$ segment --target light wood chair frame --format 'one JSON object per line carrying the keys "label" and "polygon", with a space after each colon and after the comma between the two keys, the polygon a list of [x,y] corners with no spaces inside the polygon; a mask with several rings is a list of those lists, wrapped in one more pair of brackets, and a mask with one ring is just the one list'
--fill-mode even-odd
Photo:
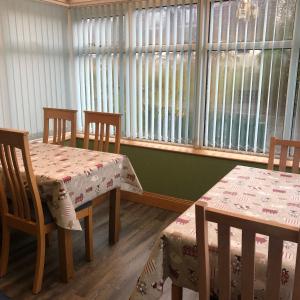
{"label": "light wood chair frame", "polygon": [[49,130],[50,120],[53,120],[54,124],[53,133],[53,137],[52,144],[64,145],[67,139],[66,135],[67,133],[67,121],[70,121],[71,125],[71,129],[70,146],[75,148],[76,144],[76,136],[77,124],[76,126],[77,118],[77,110],[52,108],[44,107],[44,127],[43,142],[48,144],[49,140]]}
{"label": "light wood chair frame", "polygon": [[[88,111],[84,111],[85,118],[84,139],[83,149],[89,149],[90,133],[90,125],[93,124],[95,125],[95,137],[93,150],[97,151],[101,151],[108,152],[109,148],[110,138],[110,126],[113,126],[115,129],[115,137],[114,152],[119,155],[120,151],[121,127],[121,119],[122,115],[113,113],[107,113]],[[103,202],[108,198],[110,202],[109,219],[109,240],[110,244],[114,244],[119,240],[120,230],[121,225],[120,222],[120,194],[121,196],[120,188],[115,188],[115,189],[97,197],[92,201],[94,207],[99,205]],[[104,124],[106,127],[104,133],[104,128]]]}
{"label": "light wood chair frame", "polygon": [[280,146],[279,167],[279,171],[285,172],[287,167],[287,162],[290,148],[294,148],[294,152],[292,164],[291,169],[292,167],[292,173],[299,173],[300,151],[300,141],[290,140],[282,140],[275,137],[271,137],[268,164],[268,169],[273,171],[274,167],[275,155],[276,150],[276,146]]}
{"label": "light wood chair frame", "polygon": [[[296,260],[294,286],[292,300],[300,299],[300,239],[299,228],[274,222],[251,217],[207,207],[207,203],[203,201],[198,201],[195,208],[196,222],[196,235],[199,273],[198,284],[199,300],[210,300],[210,272],[209,257],[208,234],[208,222],[213,222],[218,224],[218,270],[219,300],[227,300],[231,299],[231,269],[230,230],[231,226],[242,230],[242,245],[241,254],[242,262],[241,289],[242,299],[247,300],[254,299],[255,258],[255,237],[257,233],[268,236],[269,238],[268,258],[266,282],[265,299],[272,300],[279,299],[282,264],[283,241],[288,241],[293,242],[298,244],[298,248]],[[175,285],[172,286],[172,298],[177,300],[182,299],[182,288]]]}
{"label": "light wood chair frame", "polygon": [[[9,212],[7,199],[2,181],[0,183],[1,208],[2,224],[2,247],[0,269],[0,277],[4,276],[7,272],[10,243],[10,229],[13,228],[37,237],[37,254],[33,289],[33,293],[37,293],[41,290],[45,258],[45,235],[50,232],[56,229],[55,223],[44,225],[44,215],[40,197],[32,167],[30,157],[28,139],[28,132],[17,131],[0,129],[0,153],[1,165],[6,184],[10,193],[11,197],[13,212]],[[20,170],[16,154],[16,149],[21,149],[28,188],[31,194],[36,221],[31,220],[30,201],[26,192]]]}
{"label": "light wood chair frame", "polygon": [[89,145],[90,127],[91,123],[95,125],[95,134],[94,145],[93,150],[99,151],[108,152],[109,148],[109,144],[111,140],[110,137],[110,128],[112,125],[115,129],[115,135],[114,152],[118,154],[120,153],[121,126],[121,114],[112,113],[108,113],[88,111],[84,111],[85,118],[84,139],[83,148],[88,150]]}
{"label": "light wood chair frame", "polygon": [[[53,222],[46,225],[40,196],[30,157],[28,137],[28,132],[16,130],[0,129],[0,159],[5,185],[10,193],[12,205],[12,211],[10,211],[3,181],[0,179],[0,209],[2,224],[2,242],[0,268],[0,278],[7,274],[10,244],[10,231],[12,228],[37,237],[37,251],[35,272],[32,292],[37,295],[41,290],[44,270],[46,235],[58,228],[58,234],[61,274],[63,280],[67,281],[74,275],[71,236],[71,231],[58,226]],[[90,206],[77,212],[77,219],[84,218],[85,225],[86,259],[89,261],[93,259],[93,244],[92,207]],[[19,162],[16,155],[16,149],[21,151],[24,168],[23,175],[19,167]],[[35,220],[32,220],[31,203],[33,204]],[[31,196],[29,199],[24,184],[24,179]]]}

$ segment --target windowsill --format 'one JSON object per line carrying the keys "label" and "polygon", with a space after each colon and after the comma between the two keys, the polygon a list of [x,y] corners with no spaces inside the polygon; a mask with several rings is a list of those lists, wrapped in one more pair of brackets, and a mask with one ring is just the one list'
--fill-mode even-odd
{"label": "windowsill", "polygon": [[[254,163],[265,164],[265,166],[268,162],[268,157],[263,155],[253,155],[248,153],[234,152],[230,151],[214,150],[201,148],[195,148],[191,146],[170,144],[163,143],[152,141],[145,141],[129,139],[121,139],[121,145],[125,145],[139,147],[164,151],[174,152],[195,155],[211,157],[222,159],[235,160],[246,162],[250,162]],[[83,139],[84,135],[80,133],[76,137]],[[93,140],[94,139],[93,135],[90,135],[90,139]],[[275,160],[275,165],[277,165],[279,161]],[[288,165],[291,165],[291,162],[289,160]]]}
{"label": "windowsill", "polygon": [[[157,150],[173,152],[186,154],[202,156],[211,157],[219,159],[235,160],[237,161],[255,163],[260,164],[267,165],[268,161],[268,157],[264,155],[254,155],[247,153],[236,152],[223,150],[216,150],[195,148],[191,146],[170,144],[162,143],[154,141],[145,141],[129,139],[121,139],[121,145],[124,145],[138,147]],[[77,138],[84,139],[84,134],[82,133],[77,133]],[[290,167],[292,166],[292,161],[287,159],[287,166]],[[275,167],[279,165],[279,159],[275,159],[274,163]],[[70,133],[67,133],[66,141],[70,137]],[[94,136],[91,134],[89,139],[94,140]],[[42,138],[36,140],[42,141]],[[113,139],[110,140],[113,142]]]}

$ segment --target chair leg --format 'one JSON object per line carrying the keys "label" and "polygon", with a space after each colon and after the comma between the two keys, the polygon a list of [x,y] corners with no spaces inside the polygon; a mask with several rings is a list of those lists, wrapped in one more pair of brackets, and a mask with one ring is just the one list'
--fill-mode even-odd
{"label": "chair leg", "polygon": [[46,243],[45,239],[45,234],[41,234],[37,236],[37,253],[36,264],[34,281],[33,288],[33,292],[34,294],[38,294],[41,291],[43,278],[44,269],[45,259],[45,243]]}
{"label": "chair leg", "polygon": [[116,188],[110,192],[110,200],[109,221],[109,243],[112,245],[119,241],[119,237],[121,224],[120,223],[120,188]]}
{"label": "chair leg", "polygon": [[85,227],[85,240],[86,256],[86,260],[88,261],[92,261],[93,259],[93,220],[92,215],[93,217],[93,212],[92,207],[88,207],[89,213],[84,219]]}
{"label": "chair leg", "polygon": [[10,242],[10,230],[8,226],[3,221],[2,228],[2,249],[1,253],[0,272],[0,277],[3,277],[7,272],[9,256]]}
{"label": "chair leg", "polygon": [[172,300],[182,300],[183,295],[183,291],[182,287],[177,286],[173,284],[172,285]]}
{"label": "chair leg", "polygon": [[60,265],[61,277],[63,281],[64,282],[68,282],[74,275],[73,255],[72,242],[72,237],[71,230],[64,229],[59,226],[58,227],[58,241],[59,253]]}

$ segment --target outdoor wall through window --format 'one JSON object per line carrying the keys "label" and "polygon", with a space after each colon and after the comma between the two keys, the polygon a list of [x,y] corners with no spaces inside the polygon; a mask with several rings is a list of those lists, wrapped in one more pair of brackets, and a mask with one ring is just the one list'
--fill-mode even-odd
{"label": "outdoor wall through window", "polygon": [[[164,0],[147,0],[143,1],[122,1],[112,4],[72,8],[73,39],[76,95],[79,111],[92,110],[114,112],[121,112],[123,116],[123,136],[128,138],[184,144],[199,147],[207,147],[264,153],[268,152],[269,138],[274,135],[281,138],[289,138],[299,135],[296,125],[299,117],[296,93],[296,87],[300,40],[295,30],[296,26],[300,27],[299,6],[296,0],[230,0],[226,1]],[[81,113],[78,125],[83,126]]]}

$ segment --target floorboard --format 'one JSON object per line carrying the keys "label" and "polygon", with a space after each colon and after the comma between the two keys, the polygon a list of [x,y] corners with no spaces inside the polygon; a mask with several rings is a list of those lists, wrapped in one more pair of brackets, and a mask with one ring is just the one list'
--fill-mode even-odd
{"label": "floorboard", "polygon": [[[75,276],[68,284],[60,283],[59,278],[58,259],[57,238],[54,234],[50,246],[46,251],[46,265],[42,292],[37,296],[32,295],[31,288],[33,277],[35,258],[35,249],[36,245],[34,239],[21,233],[15,232],[12,237],[11,255],[8,274],[0,280],[0,290],[13,299],[27,300],[32,299],[46,300],[50,299],[73,300],[87,299],[116,300],[124,300],[128,298],[144,265],[148,258],[154,243],[161,231],[176,218],[177,214],[160,209],[130,202],[122,201],[121,213],[122,228],[119,242],[113,246],[108,246],[108,203],[104,203],[96,208],[94,212],[94,260],[90,263],[85,262],[84,237],[82,232],[73,232]],[[165,286],[166,291],[162,299],[170,299],[170,281]],[[191,300],[196,298],[196,294],[185,290],[185,299]]]}

